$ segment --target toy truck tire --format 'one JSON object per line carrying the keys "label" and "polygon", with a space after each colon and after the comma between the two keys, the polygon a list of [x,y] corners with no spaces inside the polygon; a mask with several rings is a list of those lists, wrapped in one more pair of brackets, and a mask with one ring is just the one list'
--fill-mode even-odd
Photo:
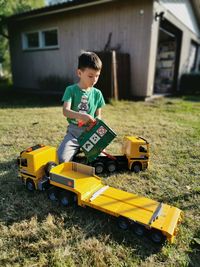
{"label": "toy truck tire", "polygon": [[136,235],[141,236],[143,236],[144,235],[146,230],[144,226],[137,223],[134,223],[133,226],[133,231]]}
{"label": "toy truck tire", "polygon": [[52,201],[58,201],[58,188],[57,188],[53,186],[54,187],[50,187],[47,191],[48,198]]}
{"label": "toy truck tire", "polygon": [[118,220],[118,222],[117,222],[120,229],[125,230],[127,230],[129,228],[129,224],[128,220],[122,217],[119,217]]}
{"label": "toy truck tire", "polygon": [[140,162],[134,162],[131,167],[131,171],[136,172],[134,173],[138,173],[142,170],[142,166]]}
{"label": "toy truck tire", "polygon": [[164,242],[166,238],[165,237],[162,233],[162,232],[156,230],[152,230],[151,232],[150,230],[150,238],[154,243],[159,244],[163,243]]}
{"label": "toy truck tire", "polygon": [[54,162],[52,161],[49,161],[45,166],[45,170],[44,168],[46,176],[49,177],[51,169],[56,166],[58,165]]}
{"label": "toy truck tire", "polygon": [[66,207],[71,205],[75,203],[76,199],[76,195],[74,193],[64,190],[62,190],[59,194],[59,201],[61,205]]}
{"label": "toy truck tire", "polygon": [[95,173],[98,174],[102,174],[104,171],[105,167],[103,163],[101,162],[95,162],[93,165],[93,166],[95,169]]}
{"label": "toy truck tire", "polygon": [[35,185],[32,179],[27,179],[26,182],[26,188],[30,191],[34,191],[35,189]]}
{"label": "toy truck tire", "polygon": [[106,167],[108,171],[108,172],[112,173],[116,171],[117,169],[117,163],[114,161],[109,161],[106,163]]}

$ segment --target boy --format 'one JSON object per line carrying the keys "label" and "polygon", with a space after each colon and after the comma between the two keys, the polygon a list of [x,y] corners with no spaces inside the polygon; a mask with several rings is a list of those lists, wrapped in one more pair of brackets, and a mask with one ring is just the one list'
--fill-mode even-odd
{"label": "boy", "polygon": [[69,124],[68,127],[67,132],[64,138],[59,147],[58,152],[59,162],[67,162],[72,160],[74,155],[79,151],[79,145],[77,139],[80,135],[85,129],[87,123],[92,122],[97,118],[101,119],[101,109],[105,104],[105,102],[101,91],[93,87],[97,82],[101,71],[102,66],[102,62],[96,54],[92,52],[83,52],[79,57],[78,61],[78,65],[77,74],[79,78],[79,82],[76,84],[67,87],[63,96],[62,101],[64,101],[63,108],[63,115],[66,117]]}

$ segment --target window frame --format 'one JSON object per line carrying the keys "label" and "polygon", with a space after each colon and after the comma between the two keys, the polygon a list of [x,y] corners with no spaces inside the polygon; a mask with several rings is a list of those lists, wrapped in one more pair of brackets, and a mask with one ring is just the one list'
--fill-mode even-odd
{"label": "window frame", "polygon": [[[27,31],[22,33],[22,50],[25,51],[33,51],[44,50],[55,49],[59,49],[59,31],[57,27],[50,27],[52,28],[48,28],[37,30]],[[44,33],[52,30],[56,30],[57,34],[57,45],[49,45],[51,46],[45,45],[45,40]],[[28,47],[28,39],[27,35],[32,33],[38,33],[38,40],[39,46],[37,47]]]}

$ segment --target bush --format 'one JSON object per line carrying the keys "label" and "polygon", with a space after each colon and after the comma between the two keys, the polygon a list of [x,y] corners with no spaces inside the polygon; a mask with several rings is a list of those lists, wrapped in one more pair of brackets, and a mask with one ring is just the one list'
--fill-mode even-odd
{"label": "bush", "polygon": [[67,86],[73,83],[72,82],[69,78],[65,77],[61,77],[57,75],[50,75],[48,76],[39,78],[38,80],[39,88],[42,90],[48,91],[61,92],[65,90],[66,86]]}
{"label": "bush", "polygon": [[179,88],[180,89],[180,93],[187,94],[200,94],[200,74],[199,72],[197,73],[186,73],[181,76]]}

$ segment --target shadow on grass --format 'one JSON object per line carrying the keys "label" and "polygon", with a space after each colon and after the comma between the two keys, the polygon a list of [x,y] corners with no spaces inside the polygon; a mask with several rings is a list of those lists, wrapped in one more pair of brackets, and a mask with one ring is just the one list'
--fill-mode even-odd
{"label": "shadow on grass", "polygon": [[189,267],[200,267],[200,230],[197,230],[194,235],[194,237],[190,245],[190,250],[188,251],[190,251],[188,255],[190,260],[189,263]]}
{"label": "shadow on grass", "polygon": [[117,224],[117,219],[112,216],[90,208],[82,209],[84,208],[78,208],[79,215],[81,220],[75,221],[76,225],[77,225],[83,229],[86,239],[91,238],[95,238],[102,241],[102,237],[109,236],[109,239],[115,242],[128,248],[134,249],[141,260],[145,260],[147,258],[151,255],[160,252],[162,248],[162,245],[159,245],[152,242],[149,237],[148,232],[143,236],[138,236],[134,234],[132,229],[124,230],[120,229]]}
{"label": "shadow on grass", "polygon": [[200,195],[200,193],[199,189],[196,190],[192,190],[191,192],[187,192],[177,195],[179,196],[169,197],[162,197],[164,198],[160,199],[160,202],[166,203],[174,205],[174,203],[181,202],[185,201],[184,202],[184,207],[182,204],[180,209],[184,211],[194,209],[198,209],[198,205],[196,203],[192,205],[191,204],[191,199],[193,199],[199,195]]}
{"label": "shadow on grass", "polygon": [[37,218],[38,222],[42,222],[50,213],[59,220],[64,218],[64,223],[63,227],[67,229],[75,228],[79,229],[83,232],[86,239],[94,237],[104,242],[104,237],[109,236],[110,242],[114,241],[127,247],[134,248],[138,256],[142,260],[144,260],[152,254],[158,253],[162,247],[152,243],[152,241],[146,236],[142,237],[138,237],[129,230],[125,231],[118,228],[116,221],[113,217],[90,208],[72,207],[66,208],[60,206],[58,202],[51,202],[48,198],[46,192],[34,191],[36,192],[29,192],[17,177],[17,165],[15,160],[8,162],[0,162],[0,193],[1,197],[0,202],[0,220],[4,225],[11,226],[15,223],[20,223],[25,220],[29,220],[33,217]]}
{"label": "shadow on grass", "polygon": [[191,95],[187,94],[175,94],[174,97],[179,97],[186,101],[195,102],[200,102],[200,93]]}
{"label": "shadow on grass", "polygon": [[42,107],[57,106],[61,106],[62,104],[61,100],[63,92],[55,94],[46,92],[39,92],[35,93],[27,91],[27,92],[23,91],[23,92],[13,88],[12,86],[6,86],[2,88],[0,85],[0,108],[4,109],[5,108],[16,108],[37,107]]}

